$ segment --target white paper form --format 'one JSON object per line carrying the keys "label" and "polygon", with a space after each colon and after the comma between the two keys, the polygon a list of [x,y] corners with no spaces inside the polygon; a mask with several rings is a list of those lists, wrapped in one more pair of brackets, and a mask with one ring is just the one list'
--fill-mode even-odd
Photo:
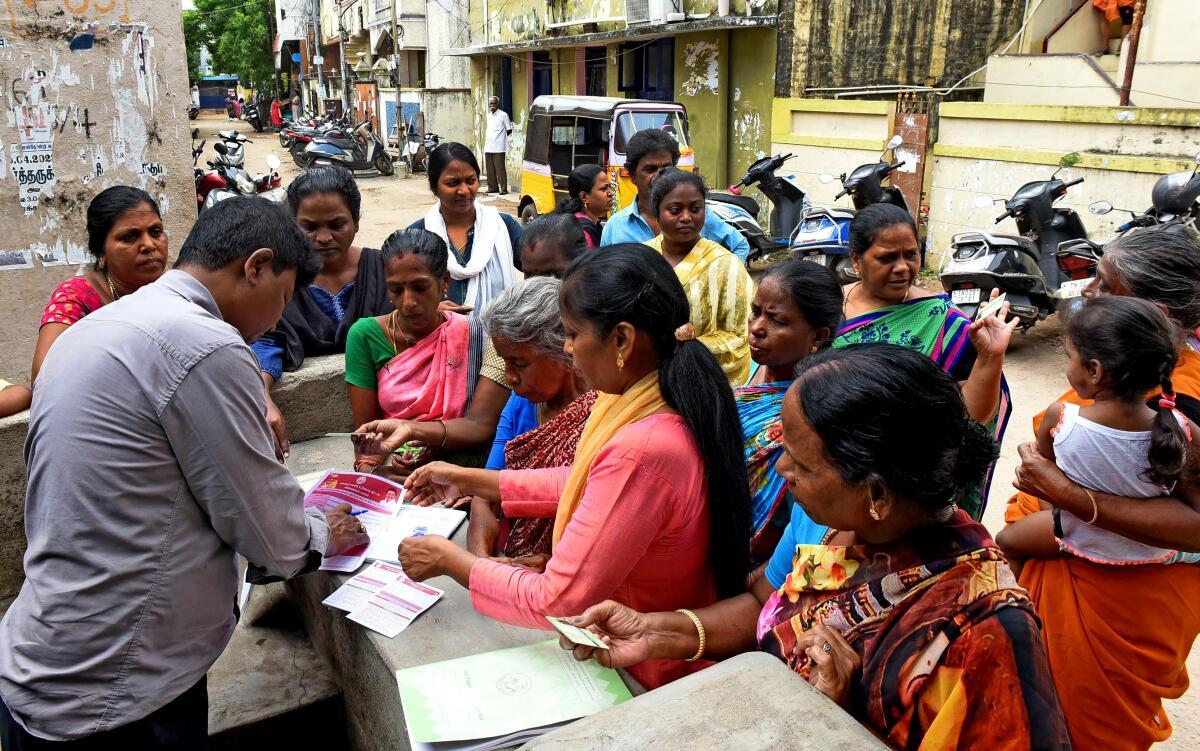
{"label": "white paper form", "polygon": [[351,612],[347,618],[392,639],[402,631],[419,615],[435,603],[444,594],[441,590],[406,579],[402,579],[394,582],[372,596],[365,605]]}
{"label": "white paper form", "polygon": [[361,608],[376,594],[392,583],[407,577],[399,565],[385,562],[375,562],[360,573],[348,580],[337,590],[323,600],[323,604],[349,612]]}
{"label": "white paper form", "polygon": [[422,507],[404,503],[399,509],[389,527],[377,536],[372,532],[372,541],[366,552],[366,559],[398,562],[398,549],[401,541],[418,533],[451,538],[466,516],[466,511],[434,507]]}

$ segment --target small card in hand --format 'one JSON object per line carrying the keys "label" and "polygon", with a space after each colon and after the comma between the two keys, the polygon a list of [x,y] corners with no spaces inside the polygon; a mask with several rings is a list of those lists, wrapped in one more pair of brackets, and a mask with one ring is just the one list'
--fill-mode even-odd
{"label": "small card in hand", "polygon": [[558,618],[547,616],[547,620],[564,636],[570,641],[575,644],[608,650],[609,646],[605,644],[594,634],[586,629],[582,629],[567,623]]}
{"label": "small card in hand", "polygon": [[1002,293],[979,309],[975,320],[981,320],[991,315],[998,313],[1006,299],[1006,293]]}

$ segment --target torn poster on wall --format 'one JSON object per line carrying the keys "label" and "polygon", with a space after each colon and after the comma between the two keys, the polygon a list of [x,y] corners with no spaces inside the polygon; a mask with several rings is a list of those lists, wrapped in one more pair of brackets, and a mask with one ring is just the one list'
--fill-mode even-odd
{"label": "torn poster on wall", "polygon": [[[0,269],[28,268],[35,260],[43,266],[59,266],[86,261],[86,251],[59,234],[69,228],[81,228],[88,202],[98,192],[114,185],[138,186],[161,200],[170,176],[158,148],[159,77],[155,60],[156,44],[147,24],[77,22],[63,30],[59,21],[53,36],[25,36],[35,31],[22,28],[0,48],[0,181],[12,179],[13,187],[0,192],[0,216],[13,215],[17,206],[32,224],[16,223],[11,243],[27,245],[23,250],[6,251]],[[104,8],[120,4],[106,1]]]}

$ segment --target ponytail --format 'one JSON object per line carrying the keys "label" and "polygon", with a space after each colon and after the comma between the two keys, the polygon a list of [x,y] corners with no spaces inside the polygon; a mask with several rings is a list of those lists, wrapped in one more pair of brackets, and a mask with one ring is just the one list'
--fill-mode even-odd
{"label": "ponytail", "polygon": [[713,566],[719,598],[734,597],[745,590],[745,574],[750,568],[749,549],[750,529],[749,510],[751,505],[740,418],[728,381],[718,362],[708,349],[696,339],[677,342],[675,349],[660,361],[659,384],[664,400],[683,417],[696,441],[705,462],[711,526],[710,551],[726,551],[720,560],[713,556]]}
{"label": "ponytail", "polygon": [[713,355],[698,340],[677,340],[675,331],[689,322],[691,306],[671,265],[658,253],[641,244],[625,243],[606,247],[604,253],[583,253],[565,271],[561,296],[563,312],[589,322],[602,337],[624,321],[651,339],[659,359],[659,384],[663,399],[682,417],[697,444],[705,470],[710,520],[709,556],[719,598],[733,597],[745,591],[745,577],[750,569],[750,496],[740,421],[729,383]]}
{"label": "ponytail", "polygon": [[1152,425],[1149,455],[1149,466],[1144,479],[1171,489],[1182,476],[1188,464],[1188,431],[1183,421],[1187,419],[1175,408],[1175,396],[1170,376],[1175,366],[1175,357],[1163,363],[1161,380],[1162,394],[1158,403],[1158,410]]}
{"label": "ponytail", "polygon": [[574,169],[568,177],[568,197],[561,201],[556,211],[562,213],[573,215],[585,211],[580,197],[580,193],[589,193],[593,188],[596,177],[604,170],[597,164],[584,164]]}

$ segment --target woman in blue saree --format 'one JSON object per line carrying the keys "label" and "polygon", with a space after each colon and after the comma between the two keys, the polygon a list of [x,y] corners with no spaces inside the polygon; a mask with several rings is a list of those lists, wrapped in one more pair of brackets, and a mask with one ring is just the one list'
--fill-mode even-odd
{"label": "woman in blue saree", "polygon": [[[819,543],[826,527],[814,524],[791,499],[784,480],[774,469],[782,451],[782,404],[798,363],[831,342],[842,316],[842,292],[835,276],[819,265],[801,261],[789,261],[772,267],[761,280],[752,303],[748,337],[751,358],[756,365],[747,383],[734,391],[743,431],[752,502],[751,556],[756,566],[771,556],[781,538],[787,537],[789,551],[801,543]],[[791,565],[790,552],[786,565]]]}
{"label": "woman in blue saree", "polygon": [[[921,264],[916,224],[908,211],[891,204],[875,204],[858,211],[850,229],[850,255],[861,281],[846,290],[844,321],[831,345],[836,348],[871,342],[896,343],[926,355],[959,382],[970,416],[988,428],[997,442],[1001,442],[1011,410],[1010,394],[1002,374],[1004,355],[1017,320],[1008,321],[1008,303],[1004,303],[997,315],[972,322],[953,305],[947,295],[926,291],[915,284]],[[982,519],[993,463],[979,485],[964,493],[957,503],[975,520]]]}

